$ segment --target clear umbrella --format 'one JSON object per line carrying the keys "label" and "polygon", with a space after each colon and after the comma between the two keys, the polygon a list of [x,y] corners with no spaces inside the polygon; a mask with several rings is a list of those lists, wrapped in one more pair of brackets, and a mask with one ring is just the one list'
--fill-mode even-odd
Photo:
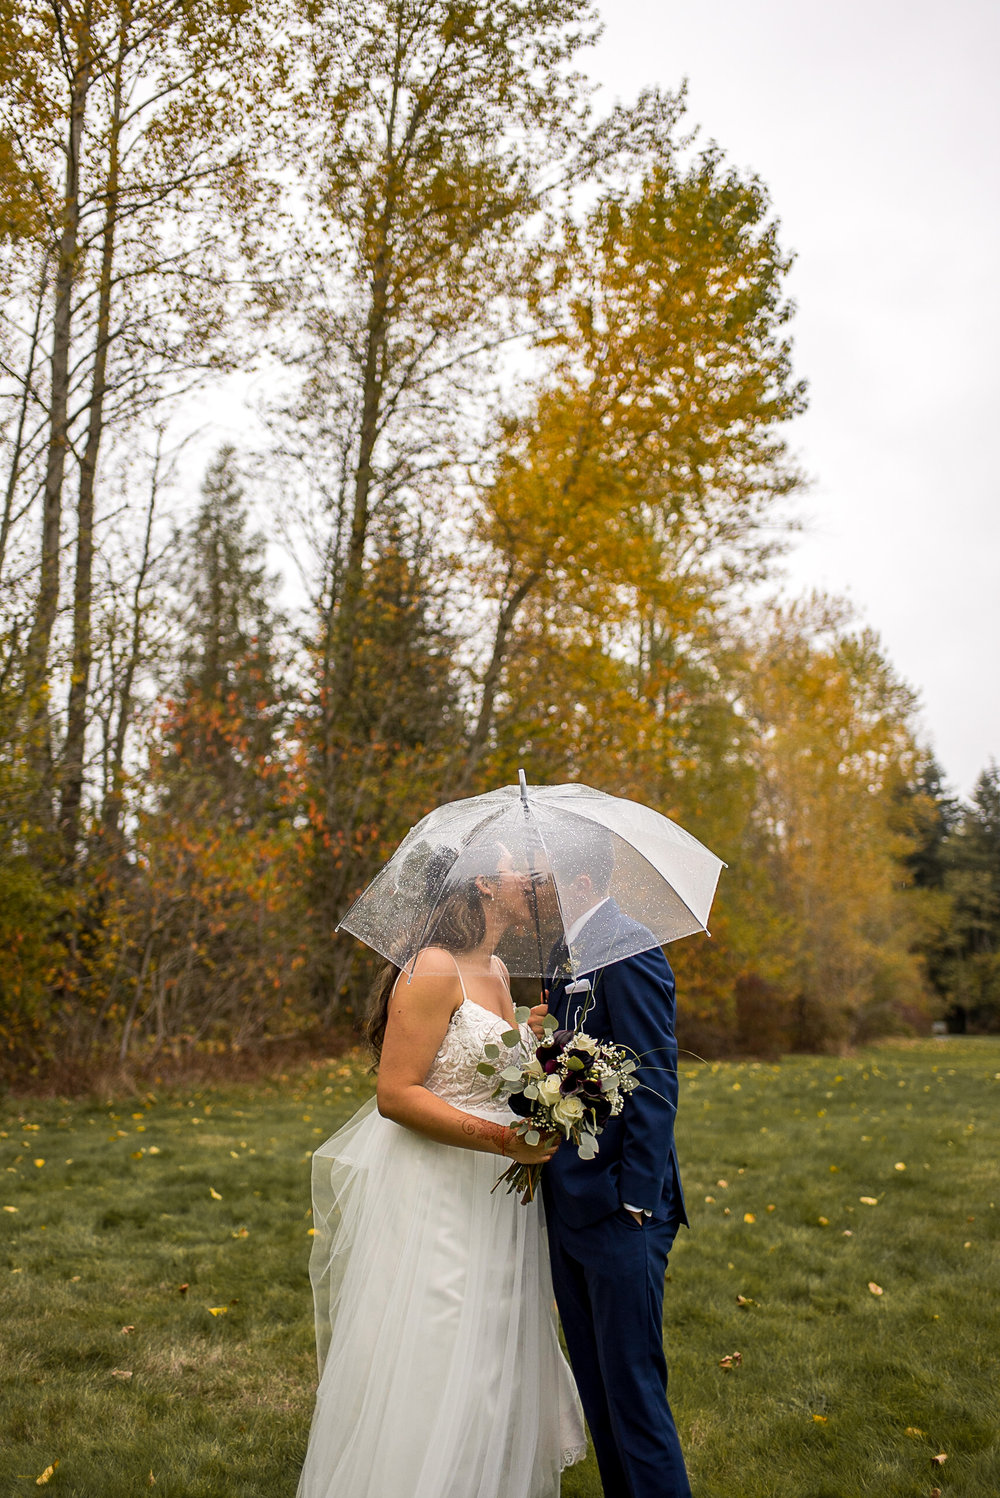
{"label": "clear umbrella", "polygon": [[[439,806],[412,828],[391,858],[338,924],[402,969],[424,947],[442,944],[454,952],[490,944],[512,974],[549,979],[557,968],[575,978],[647,949],[705,929],[723,862],[681,827],[650,808],[575,783],[529,788],[521,771],[520,784]],[[495,890],[503,892],[504,919],[484,923],[482,911]],[[511,880],[521,892],[511,899]]]}

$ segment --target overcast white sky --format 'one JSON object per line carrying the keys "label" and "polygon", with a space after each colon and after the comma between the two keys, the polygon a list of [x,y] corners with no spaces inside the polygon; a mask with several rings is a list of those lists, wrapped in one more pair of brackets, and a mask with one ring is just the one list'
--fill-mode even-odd
{"label": "overcast white sky", "polygon": [[631,99],[643,85],[689,83],[690,120],[719,142],[733,161],[758,173],[770,189],[786,245],[798,254],[789,286],[799,308],[793,327],[797,370],[810,384],[810,411],[789,429],[790,440],[816,484],[800,505],[809,527],[789,562],[789,585],[795,592],[816,586],[851,597],[863,619],[877,629],[896,668],[921,694],[927,731],[951,785],[966,794],[991,755],[1000,758],[1000,478],[997,465],[1000,346],[1000,88],[1000,3],[985,0],[842,0],[839,5],[801,0],[601,0],[606,34],[586,65],[610,98]]}

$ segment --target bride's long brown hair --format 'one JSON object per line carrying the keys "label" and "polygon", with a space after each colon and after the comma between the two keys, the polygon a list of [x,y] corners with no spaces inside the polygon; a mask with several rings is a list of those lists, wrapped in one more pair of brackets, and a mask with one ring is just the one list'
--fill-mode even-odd
{"label": "bride's long brown hair", "polygon": [[[435,945],[455,954],[471,950],[483,943],[486,932],[486,919],[483,894],[473,877],[468,882],[455,888],[444,899],[433,927],[429,928],[427,945]],[[380,1059],[391,996],[401,968],[387,960],[378,972],[371,990],[363,1033],[373,1055],[376,1068]],[[457,856],[452,849],[438,849],[423,872],[426,887],[433,888],[440,883],[442,864],[446,870],[453,864]],[[497,844],[496,852],[498,861],[504,850]]]}

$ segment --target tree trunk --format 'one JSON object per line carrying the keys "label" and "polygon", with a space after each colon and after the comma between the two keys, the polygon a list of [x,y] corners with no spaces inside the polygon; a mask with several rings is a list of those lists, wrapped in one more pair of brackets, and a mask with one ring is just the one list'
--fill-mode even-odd
{"label": "tree trunk", "polygon": [[73,651],[63,766],[60,820],[64,866],[71,870],[76,855],[83,784],[87,710],[92,659],[92,596],[94,501],[97,464],[103,430],[107,372],[119,182],[119,148],[122,102],[121,54],[125,36],[119,36],[119,56],[114,76],[113,114],[111,119],[94,361],[86,443],[80,467],[77,540],[73,608]]}
{"label": "tree trunk", "polygon": [[143,634],[143,607],[142,596],[149,570],[153,527],[158,490],[159,451],[154,466],[144,534],[142,552],[132,597],[131,635],[124,675],[119,696],[118,712],[112,751],[108,791],[102,813],[104,838],[113,855],[120,852],[125,743],[131,717],[134,680],[138,666]]}
{"label": "tree trunk", "polygon": [[508,639],[521,606],[542,575],[538,570],[531,570],[501,605],[498,616],[491,659],[483,680],[483,691],[480,709],[475,726],[469,740],[465,759],[453,788],[453,796],[465,795],[471,787],[474,775],[493,724],[497,688],[506,657]]}
{"label": "tree trunk", "polygon": [[372,285],[372,297],[368,319],[363,373],[362,412],[350,534],[337,611],[330,709],[333,722],[343,716],[349,706],[355,670],[355,635],[364,582],[364,558],[370,518],[370,502],[373,479],[373,459],[380,417],[385,374],[383,366],[385,345],[388,330],[386,252],[383,247]]}
{"label": "tree trunk", "polygon": [[54,283],[54,306],[48,448],[43,493],[42,533],[39,582],[35,613],[27,647],[26,693],[32,721],[39,738],[33,751],[47,777],[51,756],[46,699],[49,648],[58,608],[60,580],[60,539],[63,487],[68,439],[68,404],[73,290],[76,282],[79,239],[80,154],[91,67],[88,46],[84,42],[71,83],[68,124],[67,157],[63,218]]}
{"label": "tree trunk", "polygon": [[8,478],[4,496],[3,513],[0,519],[0,580],[2,580],[7,548],[13,519],[14,503],[24,445],[24,431],[31,394],[35,362],[39,346],[41,321],[48,289],[50,250],[46,248],[40,273],[34,320],[29,346],[27,366],[24,377]]}

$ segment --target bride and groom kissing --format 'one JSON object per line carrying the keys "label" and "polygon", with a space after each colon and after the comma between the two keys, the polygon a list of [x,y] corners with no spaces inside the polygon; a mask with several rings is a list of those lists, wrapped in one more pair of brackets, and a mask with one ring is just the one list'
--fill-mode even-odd
{"label": "bride and groom kissing", "polygon": [[[611,894],[616,839],[590,826],[586,836],[564,838],[547,856],[558,891],[561,941],[552,945],[546,966],[546,998],[517,1026],[507,971],[496,950],[533,926],[541,943],[537,890],[522,856],[497,840],[486,873],[464,876],[455,850],[438,846],[417,874],[437,904],[409,962],[387,965],[374,989],[367,1033],[378,1062],[377,1096],[313,1156],[313,1276],[320,1383],[297,1498],[559,1498],[561,1471],[586,1453],[581,1407],[590,1431],[606,1498],[691,1498],[667,1391],[661,1308],[668,1253],[685,1214],[673,1134],[677,1089],[673,974],[656,940]],[[529,1146],[482,1064],[485,1045],[512,1056],[541,1039],[546,1012],[563,1028],[575,1028],[585,1002],[587,1035],[628,1048],[639,1058],[639,1085],[619,1115],[608,1120],[592,1160],[552,1135]],[[511,1161],[543,1165],[541,1197],[525,1204],[495,1188],[501,1168]],[[407,890],[396,883],[394,920],[405,925]],[[553,1292],[573,1370],[559,1347]]]}

